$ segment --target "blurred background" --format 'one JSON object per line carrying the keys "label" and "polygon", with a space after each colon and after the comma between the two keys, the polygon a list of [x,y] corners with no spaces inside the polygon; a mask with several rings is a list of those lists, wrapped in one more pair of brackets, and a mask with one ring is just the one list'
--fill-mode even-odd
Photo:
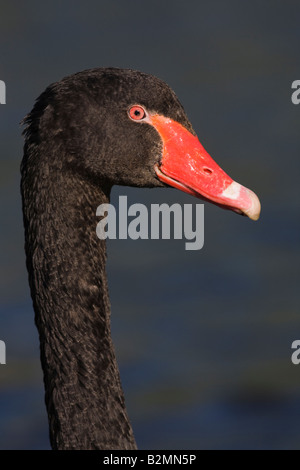
{"label": "blurred background", "polygon": [[[300,4],[298,0],[277,1],[203,0],[137,2],[132,0],[72,0],[43,2],[0,1],[0,79],[5,81],[7,89],[6,104],[0,106],[1,281],[0,292],[0,339],[6,342],[7,365],[0,365],[0,449],[48,449],[49,445],[38,339],[28,285],[23,245],[23,231],[19,185],[23,142],[19,123],[48,84],[83,69],[110,66],[138,69],[153,74],[166,81],[176,92],[205,148],[231,177],[256,192],[263,203],[261,218],[257,223],[205,203],[205,244],[201,251],[185,251],[184,240],[156,241],[110,241],[108,245],[108,274],[112,313],[112,332],[119,362],[127,406],[139,449],[300,449],[300,367],[291,363],[292,342],[300,338],[299,293],[300,236],[299,139],[300,106],[291,103],[292,82],[300,78],[299,48],[300,40]],[[172,189],[148,190],[114,187],[111,203],[117,204],[119,195],[128,195],[128,204],[161,202],[197,204],[192,197]]]}

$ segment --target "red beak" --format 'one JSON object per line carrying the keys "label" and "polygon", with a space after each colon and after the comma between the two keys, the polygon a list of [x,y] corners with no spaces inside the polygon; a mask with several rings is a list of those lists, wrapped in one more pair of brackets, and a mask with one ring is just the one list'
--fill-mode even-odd
{"label": "red beak", "polygon": [[260,214],[260,203],[258,197],[250,190],[231,179],[217,164],[205,150],[196,136],[192,135],[187,129],[177,122],[169,118],[157,114],[149,116],[149,123],[158,131],[163,143],[163,153],[160,167],[156,164],[155,169],[157,175],[160,180],[169,185],[202,199],[207,200],[224,208],[232,210],[241,214],[247,215],[250,219],[257,220]]}

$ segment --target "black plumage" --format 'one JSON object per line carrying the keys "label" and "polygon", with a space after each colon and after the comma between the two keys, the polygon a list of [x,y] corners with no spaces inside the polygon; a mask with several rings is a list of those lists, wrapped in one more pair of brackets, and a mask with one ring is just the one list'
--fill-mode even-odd
{"label": "black plumage", "polygon": [[109,68],[83,71],[51,85],[41,94],[32,110],[26,117],[24,156],[21,167],[22,178],[21,185],[24,218],[26,258],[36,323],[39,332],[51,444],[54,449],[135,449],[136,445],[125,407],[118,369],[110,332],[110,308],[105,271],[106,253],[105,242],[96,237],[96,208],[109,200],[112,185],[117,184],[144,187],[160,187],[165,185],[157,178],[153,168],[161,160],[162,142],[156,130],[147,124],[137,124],[128,119],[128,108],[137,103],[152,111],[174,119],[194,133],[183,109],[173,91],[162,81],[152,76],[134,71]]}

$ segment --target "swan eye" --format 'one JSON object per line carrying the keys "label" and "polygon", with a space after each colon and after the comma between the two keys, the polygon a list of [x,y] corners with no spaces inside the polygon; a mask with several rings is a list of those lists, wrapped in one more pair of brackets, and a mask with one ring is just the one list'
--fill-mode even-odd
{"label": "swan eye", "polygon": [[129,116],[132,120],[139,121],[145,118],[146,117],[146,113],[145,109],[141,106],[139,105],[135,105],[130,108],[128,112]]}

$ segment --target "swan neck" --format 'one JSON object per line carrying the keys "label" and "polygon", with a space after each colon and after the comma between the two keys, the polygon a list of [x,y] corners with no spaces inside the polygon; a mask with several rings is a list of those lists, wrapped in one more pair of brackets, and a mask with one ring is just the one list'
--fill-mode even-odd
{"label": "swan neck", "polygon": [[56,174],[31,174],[28,168],[23,167],[22,188],[27,264],[36,322],[40,338],[41,357],[46,393],[45,397],[49,420],[51,445],[53,449],[135,449],[135,442],[125,408],[124,399],[110,329],[110,307],[105,270],[106,256],[105,241],[97,239],[96,230],[97,221],[96,212],[98,205],[109,202],[110,187],[100,188],[76,175]]}

